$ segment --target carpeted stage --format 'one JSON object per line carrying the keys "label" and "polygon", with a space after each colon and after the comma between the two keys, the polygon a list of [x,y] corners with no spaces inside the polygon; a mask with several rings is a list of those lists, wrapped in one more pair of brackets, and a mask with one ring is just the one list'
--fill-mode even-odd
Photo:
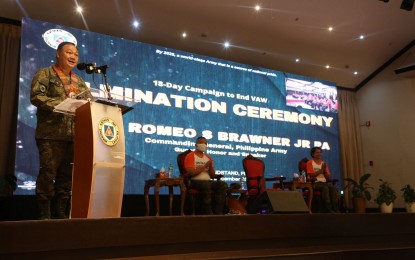
{"label": "carpeted stage", "polygon": [[349,213],[347,214],[285,214],[251,215],[196,216],[124,217],[116,219],[78,219],[41,221],[33,220],[0,222],[0,259],[152,259],[254,259],[258,258],[273,259],[277,258],[314,259],[364,259],[372,259],[376,257],[380,259],[390,259],[398,257],[412,257],[415,253],[415,214],[403,213],[388,214],[374,213],[359,214]]}

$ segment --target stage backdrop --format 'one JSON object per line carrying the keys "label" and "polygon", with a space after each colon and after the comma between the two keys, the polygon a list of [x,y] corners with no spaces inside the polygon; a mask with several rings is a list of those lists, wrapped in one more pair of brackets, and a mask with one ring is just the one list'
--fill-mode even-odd
{"label": "stage backdrop", "polygon": [[[107,78],[116,102],[130,105],[135,108],[123,116],[126,138],[126,169],[125,194],[142,194],[145,180],[151,178],[163,167],[167,169],[170,163],[174,168],[174,175],[179,175],[175,156],[187,149],[194,149],[194,141],[199,135],[208,138],[208,154],[213,157],[217,173],[224,174],[224,180],[230,183],[245,179],[241,160],[249,154],[264,160],[266,167],[266,177],[284,176],[290,179],[297,170],[298,161],[304,157],[310,158],[309,150],[313,146],[322,146],[324,156],[334,177],[340,178],[337,101],[337,91],[334,83],[224,60],[109,36],[35,20],[23,18],[22,25],[21,57],[16,172],[19,182],[17,194],[34,194],[34,186],[39,169],[38,153],[34,137],[36,122],[36,109],[30,102],[30,87],[32,77],[39,68],[51,66],[55,61],[56,46],[63,41],[75,41],[79,49],[79,61],[100,65],[108,65]],[[102,74],[90,74],[74,69],[94,89],[104,89]]]}

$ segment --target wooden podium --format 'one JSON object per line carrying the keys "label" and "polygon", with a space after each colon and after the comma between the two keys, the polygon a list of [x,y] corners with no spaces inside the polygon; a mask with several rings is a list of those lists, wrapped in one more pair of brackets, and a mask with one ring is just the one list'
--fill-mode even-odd
{"label": "wooden podium", "polygon": [[125,170],[125,152],[124,129],[122,117],[122,109],[117,106],[104,104],[96,102],[88,102],[77,109],[75,114],[76,126],[75,132],[74,157],[72,197],[71,218],[117,218],[121,216],[121,210],[124,186]]}

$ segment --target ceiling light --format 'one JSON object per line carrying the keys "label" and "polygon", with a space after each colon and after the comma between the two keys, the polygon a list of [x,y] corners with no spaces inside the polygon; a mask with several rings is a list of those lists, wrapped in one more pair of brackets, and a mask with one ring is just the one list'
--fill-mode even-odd
{"label": "ceiling light", "polygon": [[183,38],[186,38],[187,37],[187,33],[185,32],[183,32],[182,35]]}
{"label": "ceiling light", "polygon": [[333,27],[329,27],[328,30],[331,31],[333,30]]}
{"label": "ceiling light", "polygon": [[364,35],[360,35],[359,38],[361,40],[362,40],[366,37]]}
{"label": "ceiling light", "polygon": [[83,7],[77,6],[76,10],[78,13],[82,13],[83,9],[81,8]]}
{"label": "ceiling light", "polygon": [[329,69],[330,67],[330,65],[326,65],[326,69]]}
{"label": "ceiling light", "polygon": [[137,28],[141,25],[140,24],[136,19],[133,23],[133,27],[136,28]]}
{"label": "ceiling light", "polygon": [[401,9],[405,10],[410,11],[413,9],[414,4],[414,0],[403,0],[401,5],[400,8]]}
{"label": "ceiling light", "polygon": [[256,5],[255,8],[256,11],[258,11],[262,8],[258,5]]}
{"label": "ceiling light", "polygon": [[229,48],[230,46],[230,44],[227,40],[225,43],[224,41],[224,46],[225,48]]}
{"label": "ceiling light", "polygon": [[295,62],[299,62],[300,60],[298,57],[295,61]]}
{"label": "ceiling light", "polygon": [[358,72],[356,71],[355,70],[353,74],[355,75],[358,75]]}

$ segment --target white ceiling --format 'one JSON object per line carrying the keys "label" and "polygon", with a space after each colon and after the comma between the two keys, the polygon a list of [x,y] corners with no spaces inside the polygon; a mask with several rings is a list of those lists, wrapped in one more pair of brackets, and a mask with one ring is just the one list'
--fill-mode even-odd
{"label": "white ceiling", "polygon": [[[387,3],[377,0],[117,0],[0,0],[0,17],[18,20],[25,16],[35,19],[91,31],[195,53],[316,78],[336,82],[338,86],[349,88],[360,86],[365,79],[406,46],[415,41],[415,10],[409,11],[400,9],[402,0],[392,0]],[[410,51],[405,54],[404,63],[415,63],[415,58]],[[131,24],[135,17],[142,24],[138,30],[133,29]],[[84,8],[83,17],[75,12],[76,2]],[[221,44],[225,41],[229,41],[232,47],[225,50]],[[262,9],[257,13],[253,8],[258,3]],[[183,31],[189,35],[186,39],[180,38]],[[363,40],[357,39],[362,33],[367,37]],[[327,30],[328,26],[334,27],[332,33]],[[297,58],[301,58],[299,63],[293,62]],[[353,71],[358,71],[359,75],[354,75]],[[324,68],[329,64],[331,69]]]}

